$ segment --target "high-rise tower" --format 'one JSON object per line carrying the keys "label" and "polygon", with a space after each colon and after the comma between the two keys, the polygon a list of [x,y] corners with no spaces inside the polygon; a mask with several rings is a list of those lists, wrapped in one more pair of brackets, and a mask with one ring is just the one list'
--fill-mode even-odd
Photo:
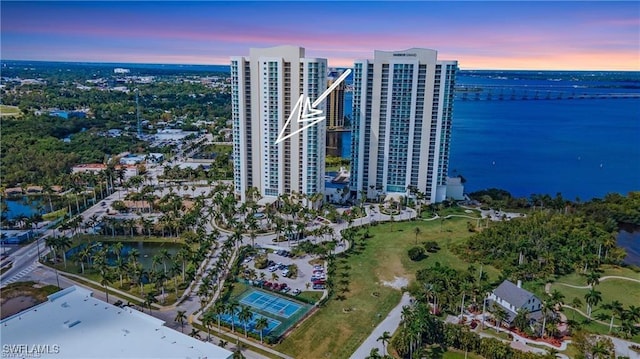
{"label": "high-rise tower", "polygon": [[360,197],[363,190],[370,199],[381,193],[395,193],[408,194],[410,189],[424,193],[426,200],[432,203],[446,199],[446,184],[447,178],[455,77],[457,69],[457,61],[437,61],[437,50],[414,48],[403,51],[375,51],[374,60],[355,61],[354,77],[352,135],[352,157],[350,186],[352,193]]}
{"label": "high-rise tower", "polygon": [[[311,195],[324,192],[325,144],[326,123],[323,121],[279,143],[275,143],[282,128],[301,94],[306,95],[313,102],[326,89],[327,59],[306,58],[304,48],[291,46],[280,46],[266,49],[250,49],[250,57],[232,57],[231,63],[234,179],[235,192],[244,202],[248,188],[256,187],[264,198],[275,198],[281,194],[296,192]],[[283,135],[291,134],[302,126],[293,119]],[[315,108],[324,110],[324,102]]]}
{"label": "high-rise tower", "polygon": [[[343,81],[331,92],[327,100],[326,107],[326,114],[327,126],[329,129],[342,128],[344,127],[344,100],[346,84]],[[328,72],[327,81],[327,87],[331,86],[339,77],[342,73],[342,71],[332,70]]]}

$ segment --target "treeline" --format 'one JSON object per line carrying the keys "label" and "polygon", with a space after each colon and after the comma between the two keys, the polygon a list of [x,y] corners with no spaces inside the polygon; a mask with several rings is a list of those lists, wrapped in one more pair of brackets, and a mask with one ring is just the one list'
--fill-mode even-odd
{"label": "treeline", "polygon": [[521,197],[514,197],[506,190],[494,188],[491,188],[473,192],[469,194],[469,198],[481,202],[486,208],[519,209],[525,208],[540,209],[551,209],[559,211],[574,211],[583,212],[601,223],[611,219],[619,224],[628,224],[640,226],[640,192],[629,192],[626,196],[616,193],[609,193],[603,199],[595,198],[587,202],[583,202],[578,199],[571,201],[564,198],[560,192],[553,197],[547,194],[532,194],[529,198]]}
{"label": "treeline", "polygon": [[604,200],[595,200],[584,203],[563,202],[563,208],[540,207],[523,218],[495,223],[481,229],[464,243],[454,248],[456,254],[470,260],[492,265],[502,270],[505,276],[527,279],[544,278],[554,275],[564,275],[578,271],[583,273],[598,268],[602,263],[621,264],[626,254],[624,250],[616,246],[616,236],[620,222],[640,224],[640,192],[635,192],[626,197],[618,195],[607,195]]}
{"label": "treeline", "polygon": [[[2,151],[0,155],[0,182],[7,187],[15,186],[19,183],[28,184],[61,184],[61,176],[70,172],[71,167],[79,163],[104,162],[105,156],[119,153],[125,151],[133,151],[144,150],[146,145],[135,137],[125,136],[114,138],[101,135],[95,127],[82,132],[82,126],[91,126],[95,123],[91,120],[72,119],[66,120],[53,117],[28,114],[19,119],[3,119],[2,128]],[[71,135],[71,142],[65,143],[62,139]]]}

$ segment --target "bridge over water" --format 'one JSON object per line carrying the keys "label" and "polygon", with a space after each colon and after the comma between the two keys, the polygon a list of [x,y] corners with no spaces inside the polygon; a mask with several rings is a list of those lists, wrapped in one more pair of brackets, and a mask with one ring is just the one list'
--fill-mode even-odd
{"label": "bridge over water", "polygon": [[640,99],[640,93],[626,92],[594,92],[593,89],[580,89],[582,88],[554,90],[529,88],[480,87],[456,87],[454,95],[456,100],[469,101],[489,101],[496,100],[500,101],[517,100],[568,100],[591,99]]}

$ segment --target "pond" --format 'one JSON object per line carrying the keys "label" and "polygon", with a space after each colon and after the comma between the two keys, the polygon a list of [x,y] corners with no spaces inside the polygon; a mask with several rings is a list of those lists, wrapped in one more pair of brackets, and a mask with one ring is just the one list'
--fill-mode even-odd
{"label": "pond", "polygon": [[618,234],[617,239],[617,246],[621,247],[625,249],[627,253],[627,255],[624,260],[625,264],[640,266],[640,227],[630,225],[626,225],[621,228]]}
{"label": "pond", "polygon": [[45,207],[40,198],[36,198],[24,196],[20,198],[10,198],[2,199],[2,215],[9,220],[13,220],[25,217],[30,217],[35,214],[39,213],[41,214],[45,213]]}

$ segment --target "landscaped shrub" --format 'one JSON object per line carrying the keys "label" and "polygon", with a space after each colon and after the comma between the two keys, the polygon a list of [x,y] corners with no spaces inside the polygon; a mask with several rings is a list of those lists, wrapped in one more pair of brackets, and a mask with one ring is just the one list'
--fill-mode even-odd
{"label": "landscaped shrub", "polygon": [[419,247],[415,246],[417,247],[413,247],[408,250],[408,254],[409,258],[413,261],[419,261],[425,258],[425,252],[423,248]]}
{"label": "landscaped shrub", "polygon": [[268,256],[265,254],[259,255],[261,256],[256,257],[254,261],[255,263],[254,265],[256,269],[263,269],[267,268],[268,264]]}
{"label": "landscaped shrub", "polygon": [[428,241],[424,243],[424,246],[427,252],[434,253],[438,252],[440,249],[440,248],[437,242],[433,241]]}

